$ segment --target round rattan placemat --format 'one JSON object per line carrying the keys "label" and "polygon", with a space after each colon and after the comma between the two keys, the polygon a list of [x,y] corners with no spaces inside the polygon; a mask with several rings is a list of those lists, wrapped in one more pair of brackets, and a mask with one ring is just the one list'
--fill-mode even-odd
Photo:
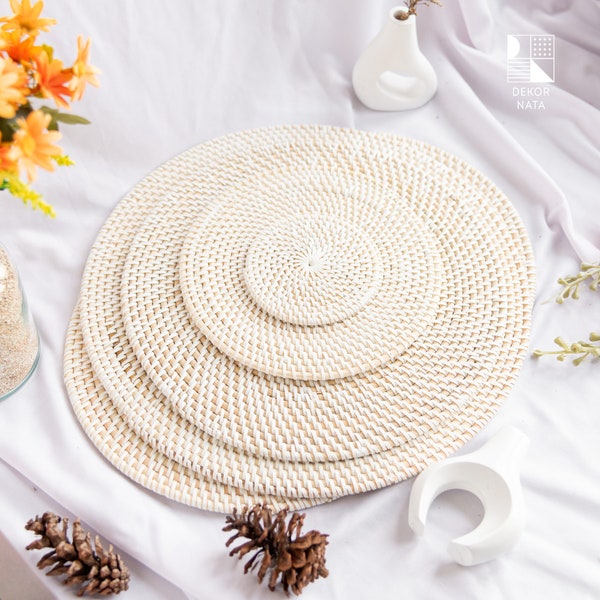
{"label": "round rattan placemat", "polygon": [[119,468],[152,490],[158,487],[128,466],[126,449],[116,455],[105,420],[112,415],[166,472],[188,469],[193,476],[180,479],[166,495],[207,509],[224,510],[248,497],[303,506],[401,481],[462,445],[490,419],[509,392],[527,348],[533,291],[532,256],[523,226],[508,200],[481,174],[462,161],[434,147],[408,139],[335,128],[299,126],[241,132],[200,145],[169,161],[140,182],[115,210],[100,233],[88,259],[79,301],[80,323],[68,333],[66,381],[75,410],[94,443]]}

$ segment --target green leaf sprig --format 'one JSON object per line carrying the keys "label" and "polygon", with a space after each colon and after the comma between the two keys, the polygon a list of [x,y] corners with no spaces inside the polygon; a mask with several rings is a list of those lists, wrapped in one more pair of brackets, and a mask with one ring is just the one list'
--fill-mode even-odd
{"label": "green leaf sprig", "polygon": [[[558,350],[549,351],[535,350],[532,356],[537,357],[553,355],[560,361],[564,361],[569,356],[574,356],[573,365],[578,366],[588,358],[600,359],[600,342],[600,334],[592,332],[589,336],[589,341],[580,341],[569,343],[559,336],[554,341],[559,348]],[[580,299],[580,286],[586,282],[590,290],[597,291],[600,286],[600,264],[582,263],[578,274],[559,278],[558,283],[563,286],[562,291],[556,296],[555,301],[559,304],[570,298],[576,300]]]}
{"label": "green leaf sprig", "polygon": [[560,350],[548,351],[535,350],[532,356],[537,357],[547,355],[555,355],[558,361],[564,361],[567,356],[577,356],[572,362],[576,367],[588,357],[596,358],[600,358],[600,344],[594,344],[590,342],[600,342],[600,334],[595,333],[591,333],[589,337],[589,342],[580,341],[573,343],[569,343],[559,336],[554,341],[560,348]]}
{"label": "green leaf sprig", "polygon": [[574,276],[568,276],[558,279],[558,283],[564,286],[560,294],[556,298],[556,302],[560,304],[570,297],[576,300],[580,298],[579,291],[580,285],[590,279],[589,287],[592,291],[596,291],[600,284],[600,264],[582,263],[580,272]]}

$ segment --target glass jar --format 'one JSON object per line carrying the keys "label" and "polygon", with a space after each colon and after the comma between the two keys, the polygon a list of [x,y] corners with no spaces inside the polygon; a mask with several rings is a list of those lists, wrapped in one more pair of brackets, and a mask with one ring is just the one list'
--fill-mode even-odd
{"label": "glass jar", "polygon": [[39,357],[39,337],[17,272],[6,249],[0,244],[0,400],[5,399],[19,389],[29,378],[35,370]]}

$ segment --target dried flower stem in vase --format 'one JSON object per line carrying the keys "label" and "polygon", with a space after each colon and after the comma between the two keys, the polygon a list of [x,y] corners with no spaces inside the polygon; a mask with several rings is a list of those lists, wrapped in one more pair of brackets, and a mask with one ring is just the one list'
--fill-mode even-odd
{"label": "dried flower stem in vase", "polygon": [[442,5],[439,0],[406,0],[405,3],[407,10],[402,12],[399,12],[397,18],[401,20],[406,20],[412,15],[417,15],[417,7],[420,3],[425,6],[436,5],[441,7]]}

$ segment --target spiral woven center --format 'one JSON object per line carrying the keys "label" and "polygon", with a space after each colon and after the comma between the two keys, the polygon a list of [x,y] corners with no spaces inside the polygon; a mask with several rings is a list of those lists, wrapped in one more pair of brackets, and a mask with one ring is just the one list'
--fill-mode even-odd
{"label": "spiral woven center", "polygon": [[366,305],[379,289],[383,276],[382,259],[376,245],[363,232],[329,215],[314,214],[307,217],[282,220],[257,236],[251,244],[246,258],[244,280],[250,294],[261,309],[280,320],[297,325],[325,325],[341,321],[355,314]]}

